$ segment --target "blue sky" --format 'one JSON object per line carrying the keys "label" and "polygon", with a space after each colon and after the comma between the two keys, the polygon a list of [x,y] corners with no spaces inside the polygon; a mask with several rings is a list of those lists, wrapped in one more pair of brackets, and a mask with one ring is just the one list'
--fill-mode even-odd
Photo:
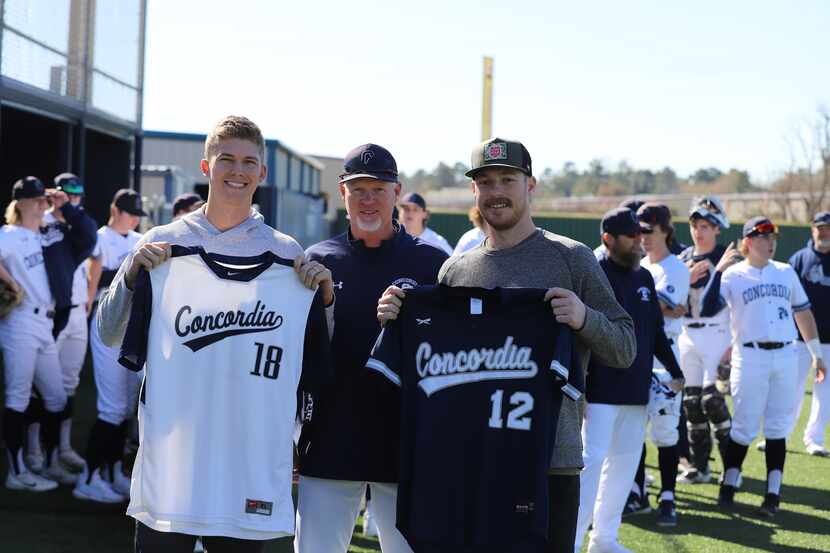
{"label": "blue sky", "polygon": [[684,175],[704,166],[747,169],[755,180],[768,181],[789,166],[789,153],[785,138],[799,121],[809,117],[820,104],[830,104],[830,71],[825,57],[830,48],[830,1],[804,0],[794,3],[765,0],[702,1],[689,3],[644,0],[579,2],[551,1],[396,1],[304,2],[237,0],[149,0],[145,76],[144,125],[147,129],[205,133],[223,114],[246,114],[261,126],[265,134],[305,153],[340,156],[359,143],[374,142],[390,148],[403,171],[434,167],[439,162],[469,161],[470,149],[480,138],[482,56],[494,56],[494,135],[522,140],[532,154],[535,173],[571,160],[584,168],[593,157],[657,170],[668,164]]}

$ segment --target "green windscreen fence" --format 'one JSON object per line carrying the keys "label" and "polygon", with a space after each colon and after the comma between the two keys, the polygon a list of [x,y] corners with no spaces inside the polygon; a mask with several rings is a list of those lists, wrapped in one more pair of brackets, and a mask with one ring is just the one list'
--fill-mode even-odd
{"label": "green windscreen fence", "polygon": [[[552,232],[566,236],[584,243],[593,249],[600,244],[600,217],[572,217],[534,214],[533,219],[536,225]],[[462,234],[472,227],[465,212],[435,211],[430,214],[429,227],[446,238],[451,245],[455,244]],[[794,252],[804,247],[810,238],[810,227],[801,225],[781,225],[775,260],[787,261]],[[688,221],[683,218],[676,218],[674,222],[677,239],[684,244],[691,244]],[[724,243],[740,238],[743,221],[732,222],[729,229],[723,232],[720,240]],[[344,231],[346,223],[345,210],[339,209],[336,227],[337,234]]]}

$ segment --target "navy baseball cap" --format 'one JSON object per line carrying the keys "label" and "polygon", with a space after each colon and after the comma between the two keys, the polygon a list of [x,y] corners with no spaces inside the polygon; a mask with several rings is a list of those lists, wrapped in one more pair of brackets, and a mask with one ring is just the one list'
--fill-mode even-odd
{"label": "navy baseball cap", "polygon": [[343,183],[358,178],[371,178],[394,183],[398,181],[398,171],[395,159],[389,151],[378,145],[369,143],[354,148],[347,154],[344,160],[344,172],[339,177],[339,182]]}
{"label": "navy baseball cap", "polygon": [[13,186],[12,195],[13,200],[38,198],[45,196],[45,188],[42,182],[37,178],[33,176],[27,176],[15,182]]}
{"label": "navy baseball cap", "polygon": [[532,177],[532,161],[529,152],[521,142],[507,140],[500,138],[493,138],[479,144],[473,149],[471,159],[471,169],[464,174],[473,179],[479,171],[488,167],[503,167],[516,169]]}
{"label": "navy baseball cap", "polygon": [[635,213],[629,209],[621,207],[617,207],[605,213],[601,222],[601,233],[606,232],[614,236],[625,235],[634,235],[641,234],[641,228],[639,222]]}
{"label": "navy baseball cap", "polygon": [[667,205],[655,203],[644,203],[637,210],[637,216],[641,229],[645,232],[651,232],[657,224],[667,229],[671,225],[671,212]]}
{"label": "navy baseball cap", "polygon": [[745,238],[765,234],[778,234],[778,227],[771,222],[771,220],[763,216],[755,216],[744,223],[742,235]]}
{"label": "navy baseball cap", "polygon": [[812,225],[817,227],[819,226],[830,225],[830,211],[824,211],[817,213],[814,217],[812,221]]}
{"label": "navy baseball cap", "polygon": [[84,186],[79,177],[74,174],[66,172],[58,175],[54,178],[54,184],[56,188],[61,190],[70,195],[84,195]]}
{"label": "navy baseball cap", "polygon": [[131,189],[120,189],[115,194],[113,202],[117,208],[132,215],[139,216],[147,216],[147,213],[142,210],[142,200],[140,195],[135,191]]}
{"label": "navy baseball cap", "polygon": [[205,203],[198,194],[192,193],[183,193],[175,198],[173,204],[173,213],[175,214],[183,210],[188,210],[197,203]]}
{"label": "navy baseball cap", "polygon": [[620,203],[618,207],[626,208],[636,213],[639,209],[646,202],[634,198],[630,198]]}
{"label": "navy baseball cap", "polygon": [[424,198],[419,194],[414,192],[410,192],[402,197],[399,203],[403,204],[410,203],[415,204],[422,208],[422,209],[426,210],[426,203]]}

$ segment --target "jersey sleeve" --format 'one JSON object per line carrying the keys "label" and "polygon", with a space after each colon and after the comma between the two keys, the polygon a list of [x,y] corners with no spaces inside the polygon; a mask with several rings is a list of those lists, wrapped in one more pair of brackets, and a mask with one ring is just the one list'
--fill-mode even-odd
{"label": "jersey sleeve", "polygon": [[811,305],[810,301],[805,291],[801,280],[793,267],[788,266],[786,270],[790,277],[792,293],[791,296],[791,303],[793,312],[798,312],[810,309]]}
{"label": "jersey sleeve", "polygon": [[584,376],[581,369],[581,364],[573,344],[573,333],[563,325],[558,325],[558,331],[554,351],[554,355],[549,367],[563,394],[575,401],[579,400],[584,390]]}
{"label": "jersey sleeve", "polygon": [[147,356],[148,338],[152,306],[152,288],[149,273],[141,268],[136,279],[132,304],[126,330],[121,346],[118,360],[120,364],[128,369],[136,372],[142,370]]}
{"label": "jersey sleeve", "polygon": [[381,331],[371,351],[370,356],[366,363],[366,368],[378,373],[397,386],[401,386],[401,380],[400,376],[401,368],[401,337],[400,324],[399,320],[387,321]]}
{"label": "jersey sleeve", "polygon": [[304,349],[302,373],[300,380],[300,387],[307,393],[317,393],[322,388],[333,381],[334,377],[328,326],[321,293],[319,289],[315,294],[308,316],[304,341]]}

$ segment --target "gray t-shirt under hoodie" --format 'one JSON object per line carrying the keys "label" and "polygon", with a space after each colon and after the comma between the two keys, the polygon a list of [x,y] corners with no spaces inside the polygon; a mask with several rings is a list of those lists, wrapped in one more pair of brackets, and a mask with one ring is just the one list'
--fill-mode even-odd
{"label": "gray t-shirt under hoodie", "polygon": [[[581,358],[583,375],[587,367],[590,355],[596,355],[608,366],[623,368],[630,366],[637,352],[633,321],[616,300],[606,276],[599,266],[592,251],[581,243],[538,228],[533,234],[515,246],[505,249],[491,249],[488,239],[478,247],[447,259],[439,273],[439,282],[445,285],[490,288],[502,287],[563,288],[573,291],[586,304],[586,318],[583,328],[575,332],[577,350]],[[582,401],[576,402],[567,399],[562,404],[557,429],[556,441],[551,462],[550,474],[577,474],[582,467],[581,425],[583,408]]]}

